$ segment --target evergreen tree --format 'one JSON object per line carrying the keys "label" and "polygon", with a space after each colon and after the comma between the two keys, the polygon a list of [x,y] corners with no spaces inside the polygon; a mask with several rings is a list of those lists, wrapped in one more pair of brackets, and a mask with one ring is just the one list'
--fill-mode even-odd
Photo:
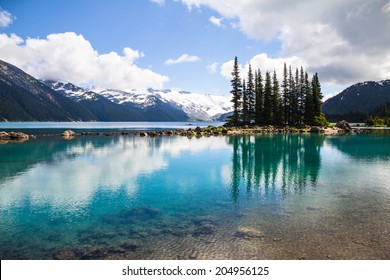
{"label": "evergreen tree", "polygon": [[275,69],[272,77],[269,71],[266,72],[265,81],[263,81],[261,70],[257,69],[253,75],[251,64],[249,67],[247,80],[240,80],[239,66],[237,57],[235,57],[234,65],[231,82],[232,88],[233,115],[229,123],[233,125],[256,123],[256,124],[275,125],[316,125],[325,126],[329,124],[321,110],[322,102],[322,98],[321,87],[317,72],[313,77],[311,82],[309,82],[308,75],[302,66],[295,69],[295,76],[290,65],[287,69],[286,63],[284,63],[282,87],[282,93]]}
{"label": "evergreen tree", "polygon": [[231,120],[231,121],[233,125],[237,125],[239,123],[241,106],[242,88],[242,86],[240,76],[239,66],[237,57],[236,55],[234,62],[233,70],[231,74],[232,76],[231,82],[232,88],[230,92],[232,94],[232,98],[231,102],[233,103],[233,114]]}
{"label": "evergreen tree", "polygon": [[294,94],[295,100],[294,100],[296,104],[295,105],[295,112],[296,110],[294,124],[297,125],[301,124],[300,123],[300,119],[301,115],[300,108],[299,100],[300,96],[300,86],[299,71],[297,67],[295,70],[295,81],[294,79],[295,89]]}
{"label": "evergreen tree", "polygon": [[290,107],[289,105],[290,113],[288,125],[295,125],[297,124],[298,106],[297,98],[295,81],[293,76],[291,66],[289,66],[289,76],[288,80],[289,84],[289,93],[290,101],[289,99]]}
{"label": "evergreen tree", "polygon": [[324,126],[328,126],[329,122],[326,120],[325,116],[322,112],[321,108],[322,104],[322,99],[321,86],[319,80],[317,72],[313,77],[312,82],[312,87],[313,105],[314,121],[314,125]]}
{"label": "evergreen tree", "polygon": [[288,80],[288,75],[287,66],[285,62],[284,65],[283,72],[283,76],[282,89],[283,89],[282,93],[284,113],[284,124],[288,124],[289,123],[290,115],[290,105],[289,101],[290,99],[289,92],[290,94]]}
{"label": "evergreen tree", "polygon": [[255,77],[255,122],[256,124],[260,124],[262,123],[262,119],[264,112],[263,113],[264,105],[264,89],[262,75],[260,69],[257,70]]}
{"label": "evergreen tree", "polygon": [[275,69],[273,73],[272,84],[272,102],[273,110],[272,119],[272,123],[275,125],[282,125],[283,123],[283,107],[281,98],[280,94],[280,90],[279,83],[277,77]]}
{"label": "evergreen tree", "polygon": [[244,123],[249,123],[250,118],[249,103],[248,95],[248,91],[246,87],[245,79],[244,78],[242,85],[243,98],[242,103],[242,113],[241,115],[243,124]]}
{"label": "evergreen tree", "polygon": [[300,125],[304,124],[305,118],[305,100],[306,94],[305,73],[303,68],[302,65],[300,69],[299,84],[299,96],[298,100],[299,112],[299,125]]}
{"label": "evergreen tree", "polygon": [[322,113],[321,109],[322,103],[322,99],[321,86],[319,80],[317,72],[313,77],[312,81],[312,85],[313,103],[313,108],[314,116],[320,116],[321,112]]}
{"label": "evergreen tree", "polygon": [[247,87],[247,91],[248,105],[249,117],[249,121],[247,122],[252,122],[255,118],[255,106],[256,102],[255,97],[255,87],[253,74],[252,69],[250,63],[249,66],[248,74]]}
{"label": "evergreen tree", "polygon": [[271,76],[269,72],[267,70],[266,75],[265,85],[264,98],[264,103],[263,122],[266,124],[271,124],[272,122],[273,105],[272,102],[272,87]]}
{"label": "evergreen tree", "polygon": [[313,125],[314,123],[314,111],[313,98],[311,86],[308,78],[308,74],[306,72],[305,75],[305,104],[304,102],[305,108],[305,112],[304,123],[307,125]]}

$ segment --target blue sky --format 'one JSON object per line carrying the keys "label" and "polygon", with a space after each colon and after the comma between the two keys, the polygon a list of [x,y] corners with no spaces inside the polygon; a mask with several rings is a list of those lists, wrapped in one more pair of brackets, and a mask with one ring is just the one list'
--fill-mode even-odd
{"label": "blue sky", "polygon": [[362,1],[358,0],[278,1],[254,0],[239,1],[227,0],[110,0],[73,0],[61,1],[39,0],[2,0],[0,6],[0,58],[16,65],[36,77],[65,80],[81,85],[94,84],[99,87],[114,87],[122,89],[154,87],[159,88],[177,88],[211,94],[229,94],[230,84],[231,60],[237,55],[242,66],[242,76],[246,75],[247,64],[251,63],[254,68],[260,67],[263,71],[275,69],[279,72],[285,61],[295,67],[304,66],[310,74],[319,73],[325,95],[334,94],[352,83],[367,80],[390,79],[390,35],[390,1],[384,0]]}

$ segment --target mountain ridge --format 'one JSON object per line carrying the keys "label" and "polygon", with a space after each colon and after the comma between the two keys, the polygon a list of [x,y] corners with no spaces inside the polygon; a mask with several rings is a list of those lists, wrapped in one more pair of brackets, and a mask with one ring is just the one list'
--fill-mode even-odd
{"label": "mountain ridge", "polygon": [[350,86],[335,96],[330,98],[323,103],[322,108],[324,113],[330,121],[337,121],[337,118],[350,118],[350,121],[363,121],[369,114],[375,115],[379,114],[378,109],[379,108],[390,101],[390,80],[384,80],[380,81],[370,81],[360,82]]}
{"label": "mountain ridge", "polygon": [[215,96],[173,89],[158,90],[152,89],[143,92],[134,90],[128,91],[109,89],[97,91],[80,87],[71,83],[46,80],[38,80],[15,66],[0,60],[0,121],[219,121],[231,111],[230,98],[226,96]]}
{"label": "mountain ridge", "polygon": [[5,121],[88,121],[93,120],[93,115],[89,110],[56,92],[30,75],[24,72],[18,68],[12,65],[0,60],[0,120]]}

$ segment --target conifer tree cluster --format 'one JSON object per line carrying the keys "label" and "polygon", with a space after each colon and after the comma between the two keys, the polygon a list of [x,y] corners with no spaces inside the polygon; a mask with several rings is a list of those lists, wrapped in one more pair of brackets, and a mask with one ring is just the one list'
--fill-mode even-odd
{"label": "conifer tree cluster", "polygon": [[313,76],[310,82],[307,72],[301,67],[300,69],[296,68],[294,73],[290,66],[284,64],[283,79],[281,84],[279,83],[276,72],[271,73],[267,71],[264,77],[260,69],[253,71],[250,64],[247,77],[243,79],[240,78],[240,69],[237,57],[235,57],[231,83],[232,87],[231,94],[232,94],[233,114],[229,122],[231,125],[253,124],[262,125],[287,125],[292,126],[315,125],[324,126],[329,124],[321,110],[322,98],[321,87],[317,73]]}

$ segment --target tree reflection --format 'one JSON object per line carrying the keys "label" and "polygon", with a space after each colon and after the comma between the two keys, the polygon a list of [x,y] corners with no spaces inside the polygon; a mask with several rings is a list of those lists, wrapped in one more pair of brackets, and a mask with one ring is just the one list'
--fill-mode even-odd
{"label": "tree reflection", "polygon": [[245,189],[247,194],[251,194],[254,191],[263,192],[266,196],[280,189],[284,196],[292,192],[302,194],[307,186],[316,188],[319,173],[321,165],[321,160],[320,151],[324,141],[324,137],[319,135],[283,134],[279,135],[268,135],[252,136],[230,137],[228,143],[232,145],[233,149],[231,174],[232,178],[232,197],[234,201],[237,201],[241,189]]}

